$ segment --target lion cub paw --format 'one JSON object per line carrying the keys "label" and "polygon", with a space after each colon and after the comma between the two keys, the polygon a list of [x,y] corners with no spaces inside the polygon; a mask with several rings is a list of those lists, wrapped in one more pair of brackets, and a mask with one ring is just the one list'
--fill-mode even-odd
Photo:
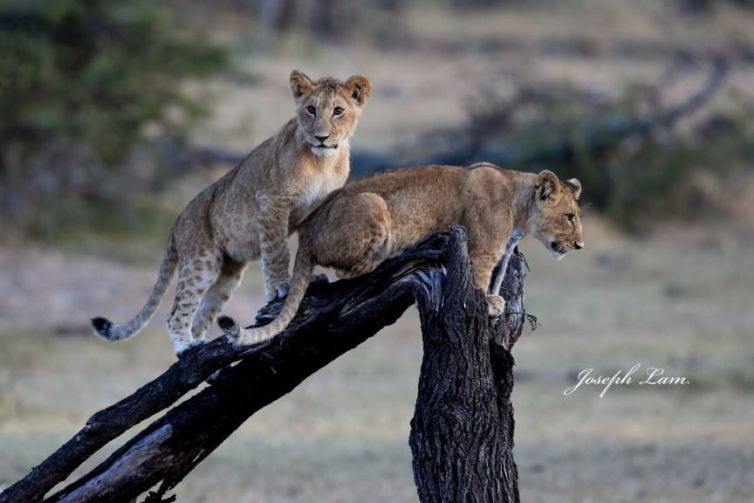
{"label": "lion cub paw", "polygon": [[486,303],[487,301],[489,315],[493,317],[497,317],[503,314],[505,310],[505,300],[501,296],[497,295],[486,295]]}
{"label": "lion cub paw", "polygon": [[269,289],[265,289],[264,296],[264,300],[268,303],[283,299],[288,296],[289,286],[289,280],[274,286]]}
{"label": "lion cub paw", "polygon": [[189,351],[194,348],[203,345],[207,343],[206,339],[193,339],[187,342],[178,342],[174,343],[174,349],[177,357],[180,359],[186,356]]}

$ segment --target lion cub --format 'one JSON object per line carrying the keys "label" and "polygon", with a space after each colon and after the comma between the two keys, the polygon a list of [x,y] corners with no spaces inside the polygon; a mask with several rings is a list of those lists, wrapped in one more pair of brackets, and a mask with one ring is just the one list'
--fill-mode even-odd
{"label": "lion cub", "polygon": [[315,264],[334,268],[340,277],[351,277],[370,272],[382,261],[412,245],[430,233],[447,230],[458,223],[466,228],[474,284],[485,292],[490,314],[495,316],[503,313],[504,301],[497,293],[500,281],[490,292],[490,280],[494,267],[503,256],[505,266],[514,246],[523,235],[529,234],[541,241],[557,260],[569,250],[580,249],[584,246],[578,201],[582,184],[576,179],[561,182],[555,174],[546,170],[536,174],[501,169],[488,163],[479,163],[466,168],[446,166],[431,166],[378,173],[351,183],[329,197],[299,228],[299,246],[289,295],[278,317],[270,324],[259,328],[240,329],[230,317],[220,317],[220,327],[241,346],[269,339],[284,330],[295,314],[306,290]]}
{"label": "lion cub", "polygon": [[177,219],[170,231],[158,278],[149,298],[139,313],[129,322],[116,325],[104,318],[93,318],[92,323],[97,335],[114,342],[135,335],[149,320],[158,306],[174,273],[178,268],[178,280],[175,300],[167,321],[167,330],[177,354],[203,341],[206,330],[238,285],[248,262],[261,257],[265,299],[269,301],[287,295],[289,256],[287,238],[327,195],[344,184],[349,174],[349,141],[371,90],[370,80],[362,76],[352,76],[343,83],[331,77],[314,81],[295,69],[290,76],[290,85],[296,105],[296,115],[273,136],[254,149],[240,164],[192,200]]}

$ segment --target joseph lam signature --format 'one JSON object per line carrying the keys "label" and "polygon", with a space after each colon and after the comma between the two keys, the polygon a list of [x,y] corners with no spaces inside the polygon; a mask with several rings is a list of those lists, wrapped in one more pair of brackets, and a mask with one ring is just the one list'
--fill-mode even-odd
{"label": "joseph lam signature", "polygon": [[637,363],[627,371],[620,369],[611,376],[594,375],[594,368],[587,368],[580,371],[577,377],[578,382],[564,390],[563,395],[568,396],[574,393],[583,386],[602,386],[603,388],[599,396],[602,399],[613,386],[630,385],[634,384],[639,385],[659,386],[678,385],[686,385],[690,384],[689,380],[683,376],[673,376],[667,375],[664,369],[657,367],[646,367],[643,374],[639,371],[642,367],[641,363]]}

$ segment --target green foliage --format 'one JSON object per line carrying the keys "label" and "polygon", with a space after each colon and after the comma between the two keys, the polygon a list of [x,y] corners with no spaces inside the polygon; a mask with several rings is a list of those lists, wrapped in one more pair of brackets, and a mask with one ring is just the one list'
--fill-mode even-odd
{"label": "green foliage", "polygon": [[[670,219],[702,220],[725,215],[727,201],[723,194],[724,187],[733,179],[751,167],[754,150],[754,134],[749,125],[750,110],[743,103],[737,108],[730,107],[716,113],[710,113],[691,130],[681,133],[671,130],[657,130],[650,134],[638,134],[625,137],[618,136],[598,149],[592,149],[557,163],[553,166],[565,175],[579,177],[584,186],[584,192],[589,201],[616,223],[628,230],[637,231],[648,228],[654,223]],[[632,105],[619,107],[610,114],[623,114],[626,118],[637,114]]]}
{"label": "green foliage", "polygon": [[97,153],[107,162],[123,157],[133,143],[144,138],[146,125],[156,125],[161,132],[176,134],[182,129],[175,119],[185,120],[196,117],[200,109],[179,90],[182,78],[210,75],[226,65],[227,57],[222,49],[200,42],[193,41],[185,34],[177,33],[166,12],[144,1],[110,2],[99,0],[33,0],[22,4],[14,2],[0,4],[0,76],[0,136],[4,141],[49,135],[61,135],[95,147]]}
{"label": "green foliage", "polygon": [[[157,138],[181,138],[205,110],[184,91],[186,79],[209,77],[230,66],[227,50],[184,30],[172,20],[168,12],[148,1],[136,0],[109,2],[102,0],[28,0],[24,2],[0,0],[0,179],[4,202],[16,201],[9,210],[21,216],[22,222],[35,222],[29,230],[46,235],[60,223],[63,214],[72,217],[100,208],[109,208],[115,229],[127,225],[117,214],[129,218],[137,212],[124,195],[125,190],[149,188],[149,173],[139,172],[128,159],[136,148],[145,149]],[[40,191],[52,198],[48,207],[30,207],[24,191]],[[44,153],[52,148],[59,154],[51,159]],[[82,158],[89,160],[87,171],[80,167]],[[141,165],[154,161],[141,158]],[[72,224],[86,220],[73,218]],[[140,184],[132,183],[141,177]]]}
{"label": "green foliage", "polygon": [[751,156],[754,151],[754,137],[736,112],[731,112],[716,119],[723,120],[728,126],[723,134],[698,134],[664,143],[648,139],[629,152],[616,153],[612,161],[610,192],[604,206],[608,216],[628,229],[637,230],[649,223],[670,217],[688,220],[698,220],[722,215],[725,210],[726,199],[723,188],[750,163]]}

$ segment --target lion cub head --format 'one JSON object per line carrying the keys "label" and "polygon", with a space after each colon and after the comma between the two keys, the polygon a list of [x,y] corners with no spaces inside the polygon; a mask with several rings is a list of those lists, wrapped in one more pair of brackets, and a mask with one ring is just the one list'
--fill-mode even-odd
{"label": "lion cub head", "polygon": [[540,241],[550,252],[554,259],[559,260],[571,249],[580,249],[584,246],[582,226],[578,201],[581,194],[581,183],[575,178],[562,182],[558,178],[554,173],[548,170],[544,170],[537,175],[535,183],[535,200],[537,209],[536,216],[530,224],[530,233]]}
{"label": "lion cub head", "polygon": [[367,78],[358,75],[350,77],[345,83],[333,78],[323,78],[314,82],[302,72],[295,69],[290,76],[290,85],[297,107],[297,118],[302,139],[316,156],[329,156],[334,154],[338,148],[346,144],[356,128],[358,118],[366,102],[371,90],[371,83]]}

